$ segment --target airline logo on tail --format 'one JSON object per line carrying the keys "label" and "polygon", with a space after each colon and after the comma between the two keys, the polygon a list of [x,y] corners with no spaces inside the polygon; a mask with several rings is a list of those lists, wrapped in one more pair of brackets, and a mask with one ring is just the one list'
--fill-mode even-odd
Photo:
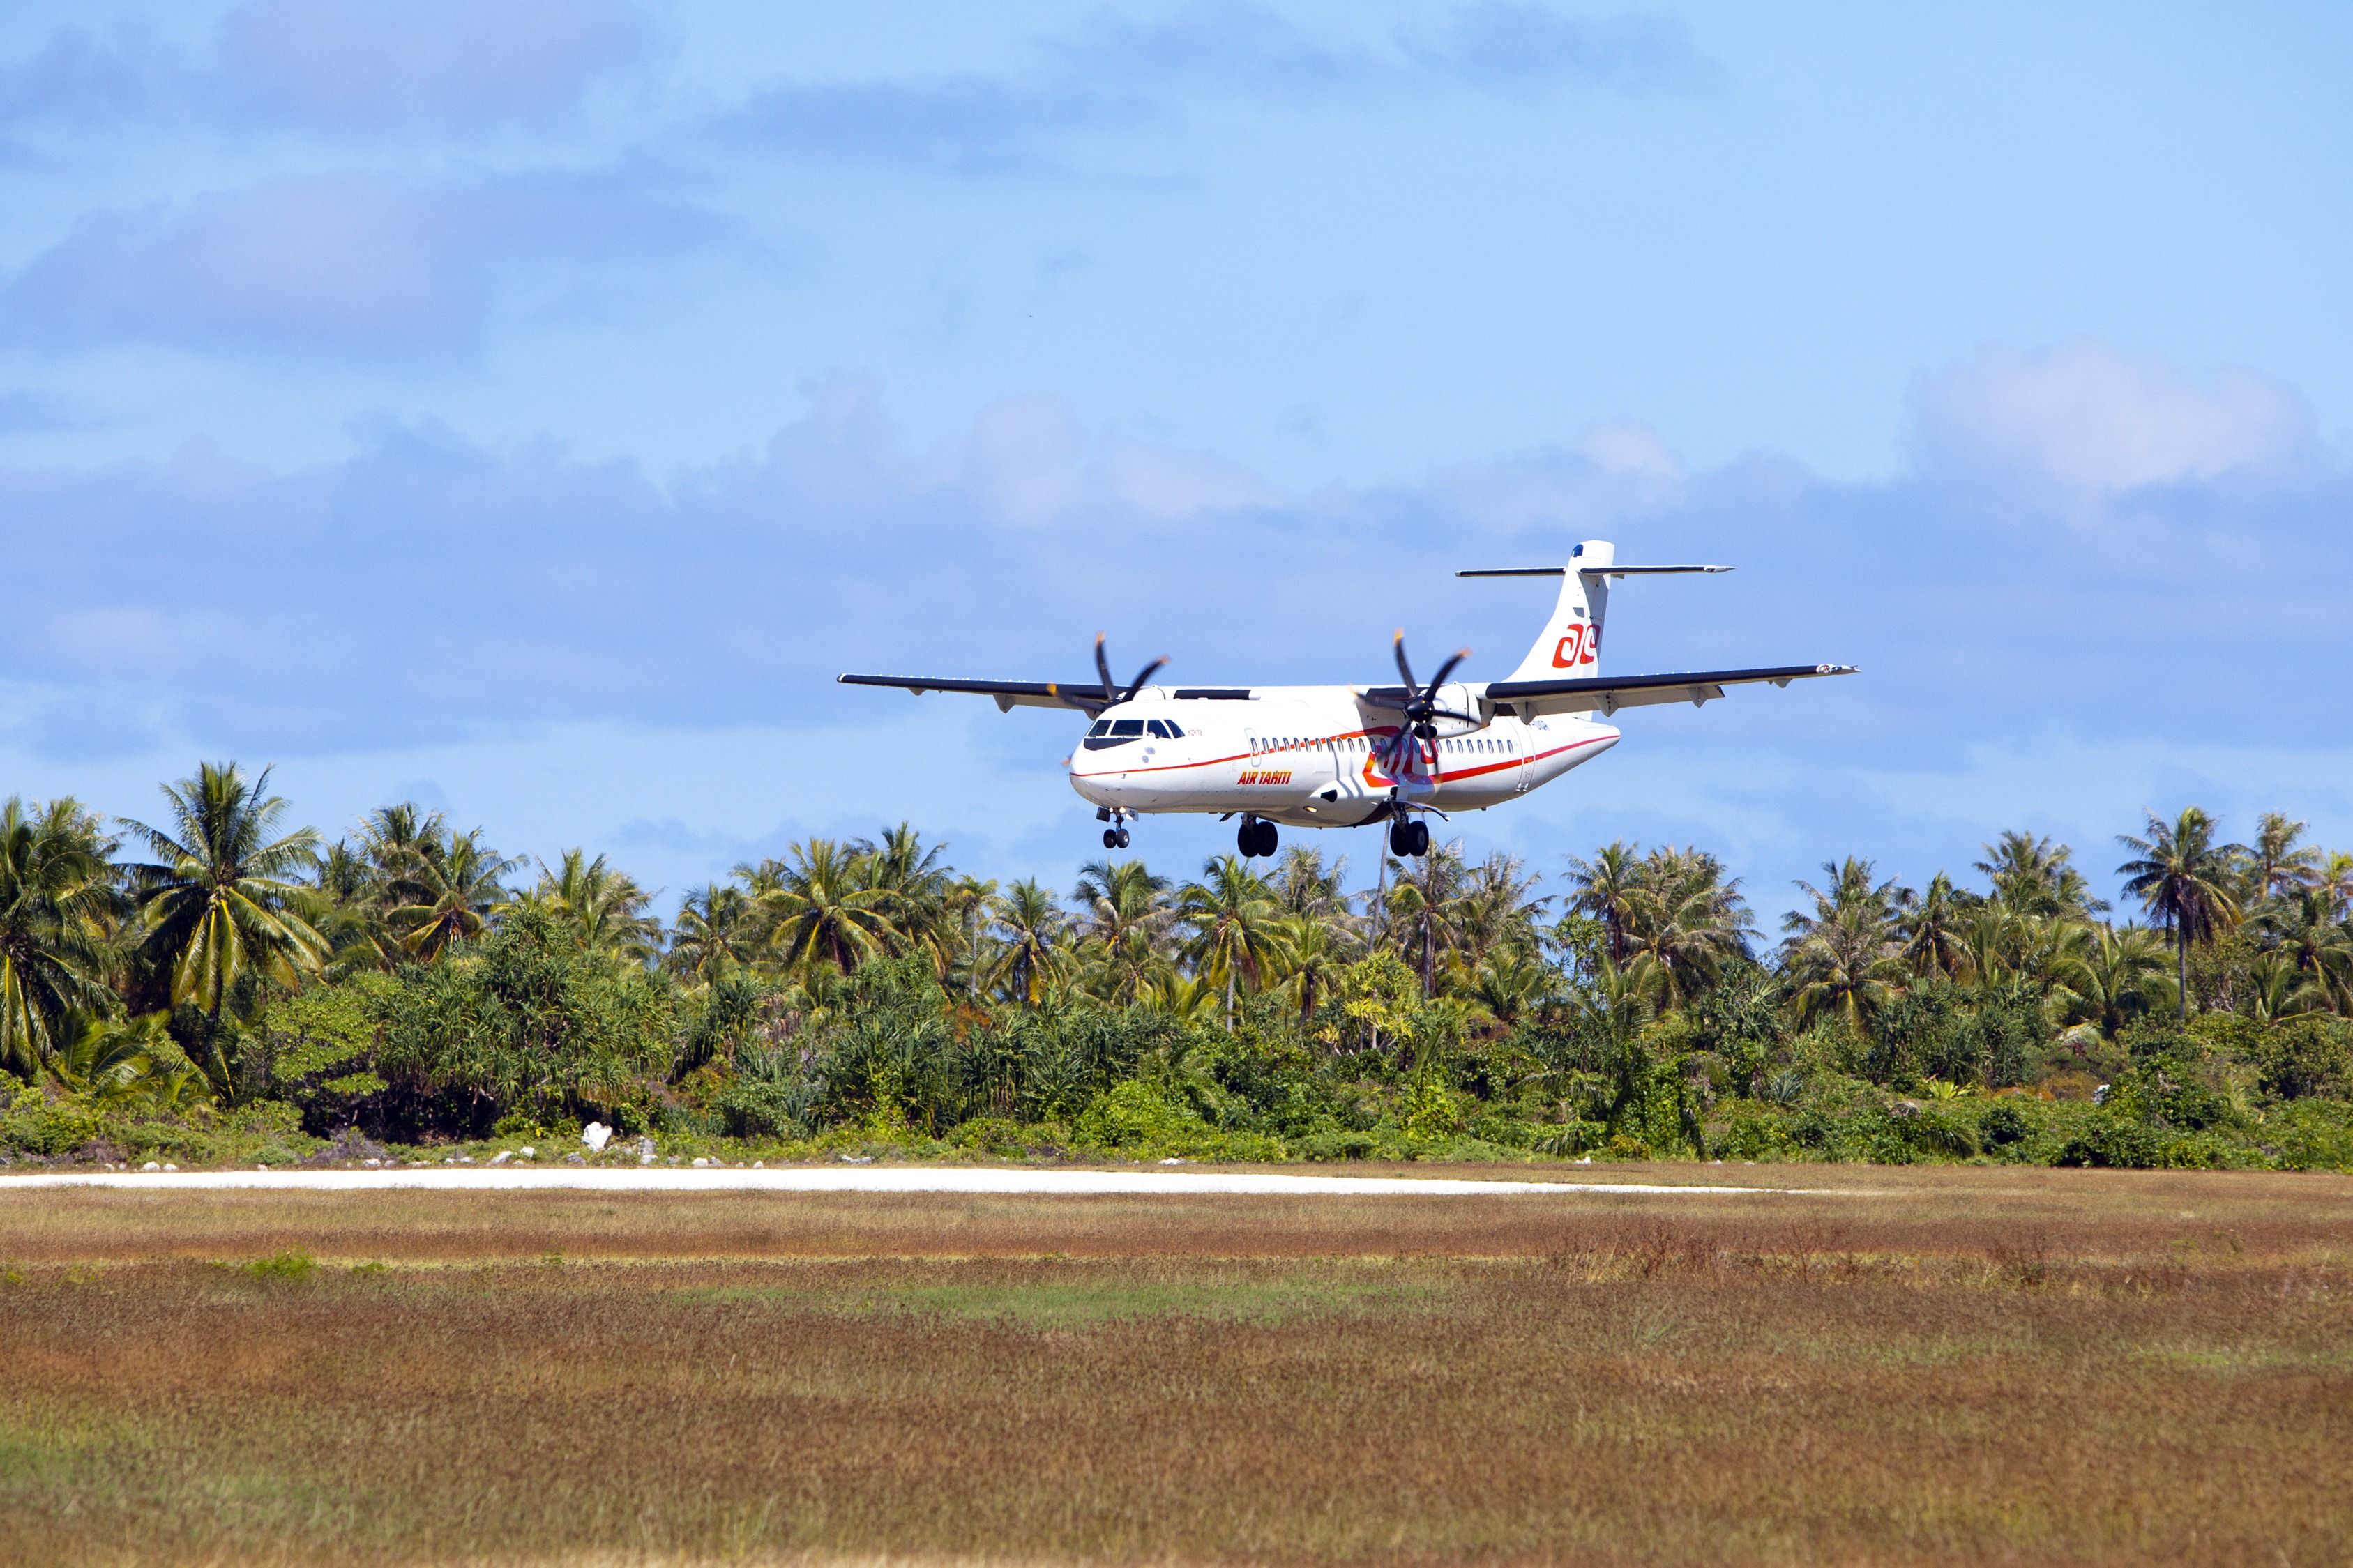
{"label": "airline logo on tail", "polygon": [[1567,635],[1559,638],[1553,652],[1551,662],[1555,668],[1567,669],[1582,665],[1593,665],[1597,661],[1600,627],[1586,623],[1571,624]]}

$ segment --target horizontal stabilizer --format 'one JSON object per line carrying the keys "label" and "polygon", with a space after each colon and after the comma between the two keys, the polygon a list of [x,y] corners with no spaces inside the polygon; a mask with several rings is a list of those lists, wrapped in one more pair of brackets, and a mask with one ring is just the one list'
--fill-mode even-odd
{"label": "horizontal stabilizer", "polygon": [[[1714,564],[1668,565],[1611,565],[1581,572],[1580,575],[1619,577],[1647,575],[1694,574],[1722,574],[1733,570],[1732,566]],[[1565,566],[1527,567],[1461,570],[1454,574],[1459,578],[1489,577],[1556,577],[1565,575],[1567,570]]]}
{"label": "horizontal stabilizer", "polygon": [[1517,680],[1490,683],[1483,690],[1483,700],[1492,707],[1508,706],[1522,717],[1550,713],[1599,711],[1608,715],[1626,707],[1687,701],[1698,705],[1722,696],[1726,686],[1766,683],[1786,688],[1792,680],[1856,673],[1856,667],[1829,664],[1604,678]]}

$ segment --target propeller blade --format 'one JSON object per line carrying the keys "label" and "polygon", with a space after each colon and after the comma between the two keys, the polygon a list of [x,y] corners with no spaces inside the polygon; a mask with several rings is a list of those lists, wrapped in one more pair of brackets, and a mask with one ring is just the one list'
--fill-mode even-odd
{"label": "propeller blade", "polygon": [[1414,676],[1404,647],[1402,628],[1398,628],[1393,637],[1393,651],[1397,667],[1409,692],[1419,689],[1419,684]]}
{"label": "propeller blade", "polygon": [[1105,651],[1105,633],[1099,632],[1094,641],[1093,658],[1101,680],[1103,695],[1107,703],[1114,700],[1117,689],[1113,683]]}
{"label": "propeller blade", "polygon": [[1120,700],[1132,700],[1146,680],[1155,673],[1170,661],[1164,656],[1148,662],[1129,684]]}
{"label": "propeller blade", "polygon": [[1472,650],[1465,648],[1459,650],[1445,661],[1423,693],[1425,701],[1434,698],[1438,690],[1443,686],[1453,670],[1470,656]]}
{"label": "propeller blade", "polygon": [[1411,763],[1415,755],[1416,742],[1409,728],[1401,726],[1385,744],[1383,755],[1383,771],[1394,781],[1402,781],[1409,775]]}

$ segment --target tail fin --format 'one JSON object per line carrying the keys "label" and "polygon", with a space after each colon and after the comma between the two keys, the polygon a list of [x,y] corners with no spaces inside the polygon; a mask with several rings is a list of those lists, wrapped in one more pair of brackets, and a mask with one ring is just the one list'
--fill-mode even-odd
{"label": "tail fin", "polygon": [[1507,679],[1512,681],[1590,678],[1599,675],[1599,656],[1611,580],[1630,576],[1724,573],[1732,569],[1722,565],[1622,565],[1616,563],[1614,544],[1608,541],[1588,541],[1577,545],[1567,566],[1489,569],[1457,572],[1459,577],[1518,576],[1560,576],[1563,581],[1558,599],[1541,636]]}
{"label": "tail fin", "polygon": [[1609,597],[1609,578],[1603,574],[1614,563],[1614,544],[1608,541],[1588,541],[1577,545],[1563,573],[1557,602],[1540,636],[1507,680],[1522,680],[1591,677],[1599,674],[1599,656]]}

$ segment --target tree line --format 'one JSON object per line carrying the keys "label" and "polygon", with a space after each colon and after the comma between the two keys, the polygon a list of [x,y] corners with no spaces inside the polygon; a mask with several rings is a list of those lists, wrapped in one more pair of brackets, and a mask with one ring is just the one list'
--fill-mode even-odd
{"label": "tree line", "polygon": [[957,1139],[976,1147],[1173,1147],[1262,1157],[1428,1152],[1911,1157],[2025,1148],[2114,1163],[2282,1157],[2281,1145],[2329,1150],[2353,1028],[2353,856],[2309,844],[2304,824],[2266,813],[2242,844],[2196,806],[2118,837],[2125,911],[2099,900],[2071,847],[2026,832],[2002,833],[1960,880],[1905,886],[1858,857],[1826,864],[1775,937],[1761,931],[1737,877],[1699,847],[1612,843],[1545,877],[1508,854],[1472,859],[1458,843],[1378,864],[1373,889],[1350,892],[1345,861],[1297,846],[1265,870],[1229,855],[1180,880],[1129,858],[1089,861],[1070,890],[967,876],[909,826],[856,841],[814,837],[689,893],[665,923],[647,889],[599,854],[523,862],[411,803],[384,806],[334,841],[292,822],[269,780],[224,763],[167,785],[156,822],[106,817],[71,798],[0,806],[0,1063],[19,1083],[0,1143],[53,1154],[125,1131],[235,1121],[322,1138],[344,1128],[409,1143],[603,1119],[677,1137]]}

